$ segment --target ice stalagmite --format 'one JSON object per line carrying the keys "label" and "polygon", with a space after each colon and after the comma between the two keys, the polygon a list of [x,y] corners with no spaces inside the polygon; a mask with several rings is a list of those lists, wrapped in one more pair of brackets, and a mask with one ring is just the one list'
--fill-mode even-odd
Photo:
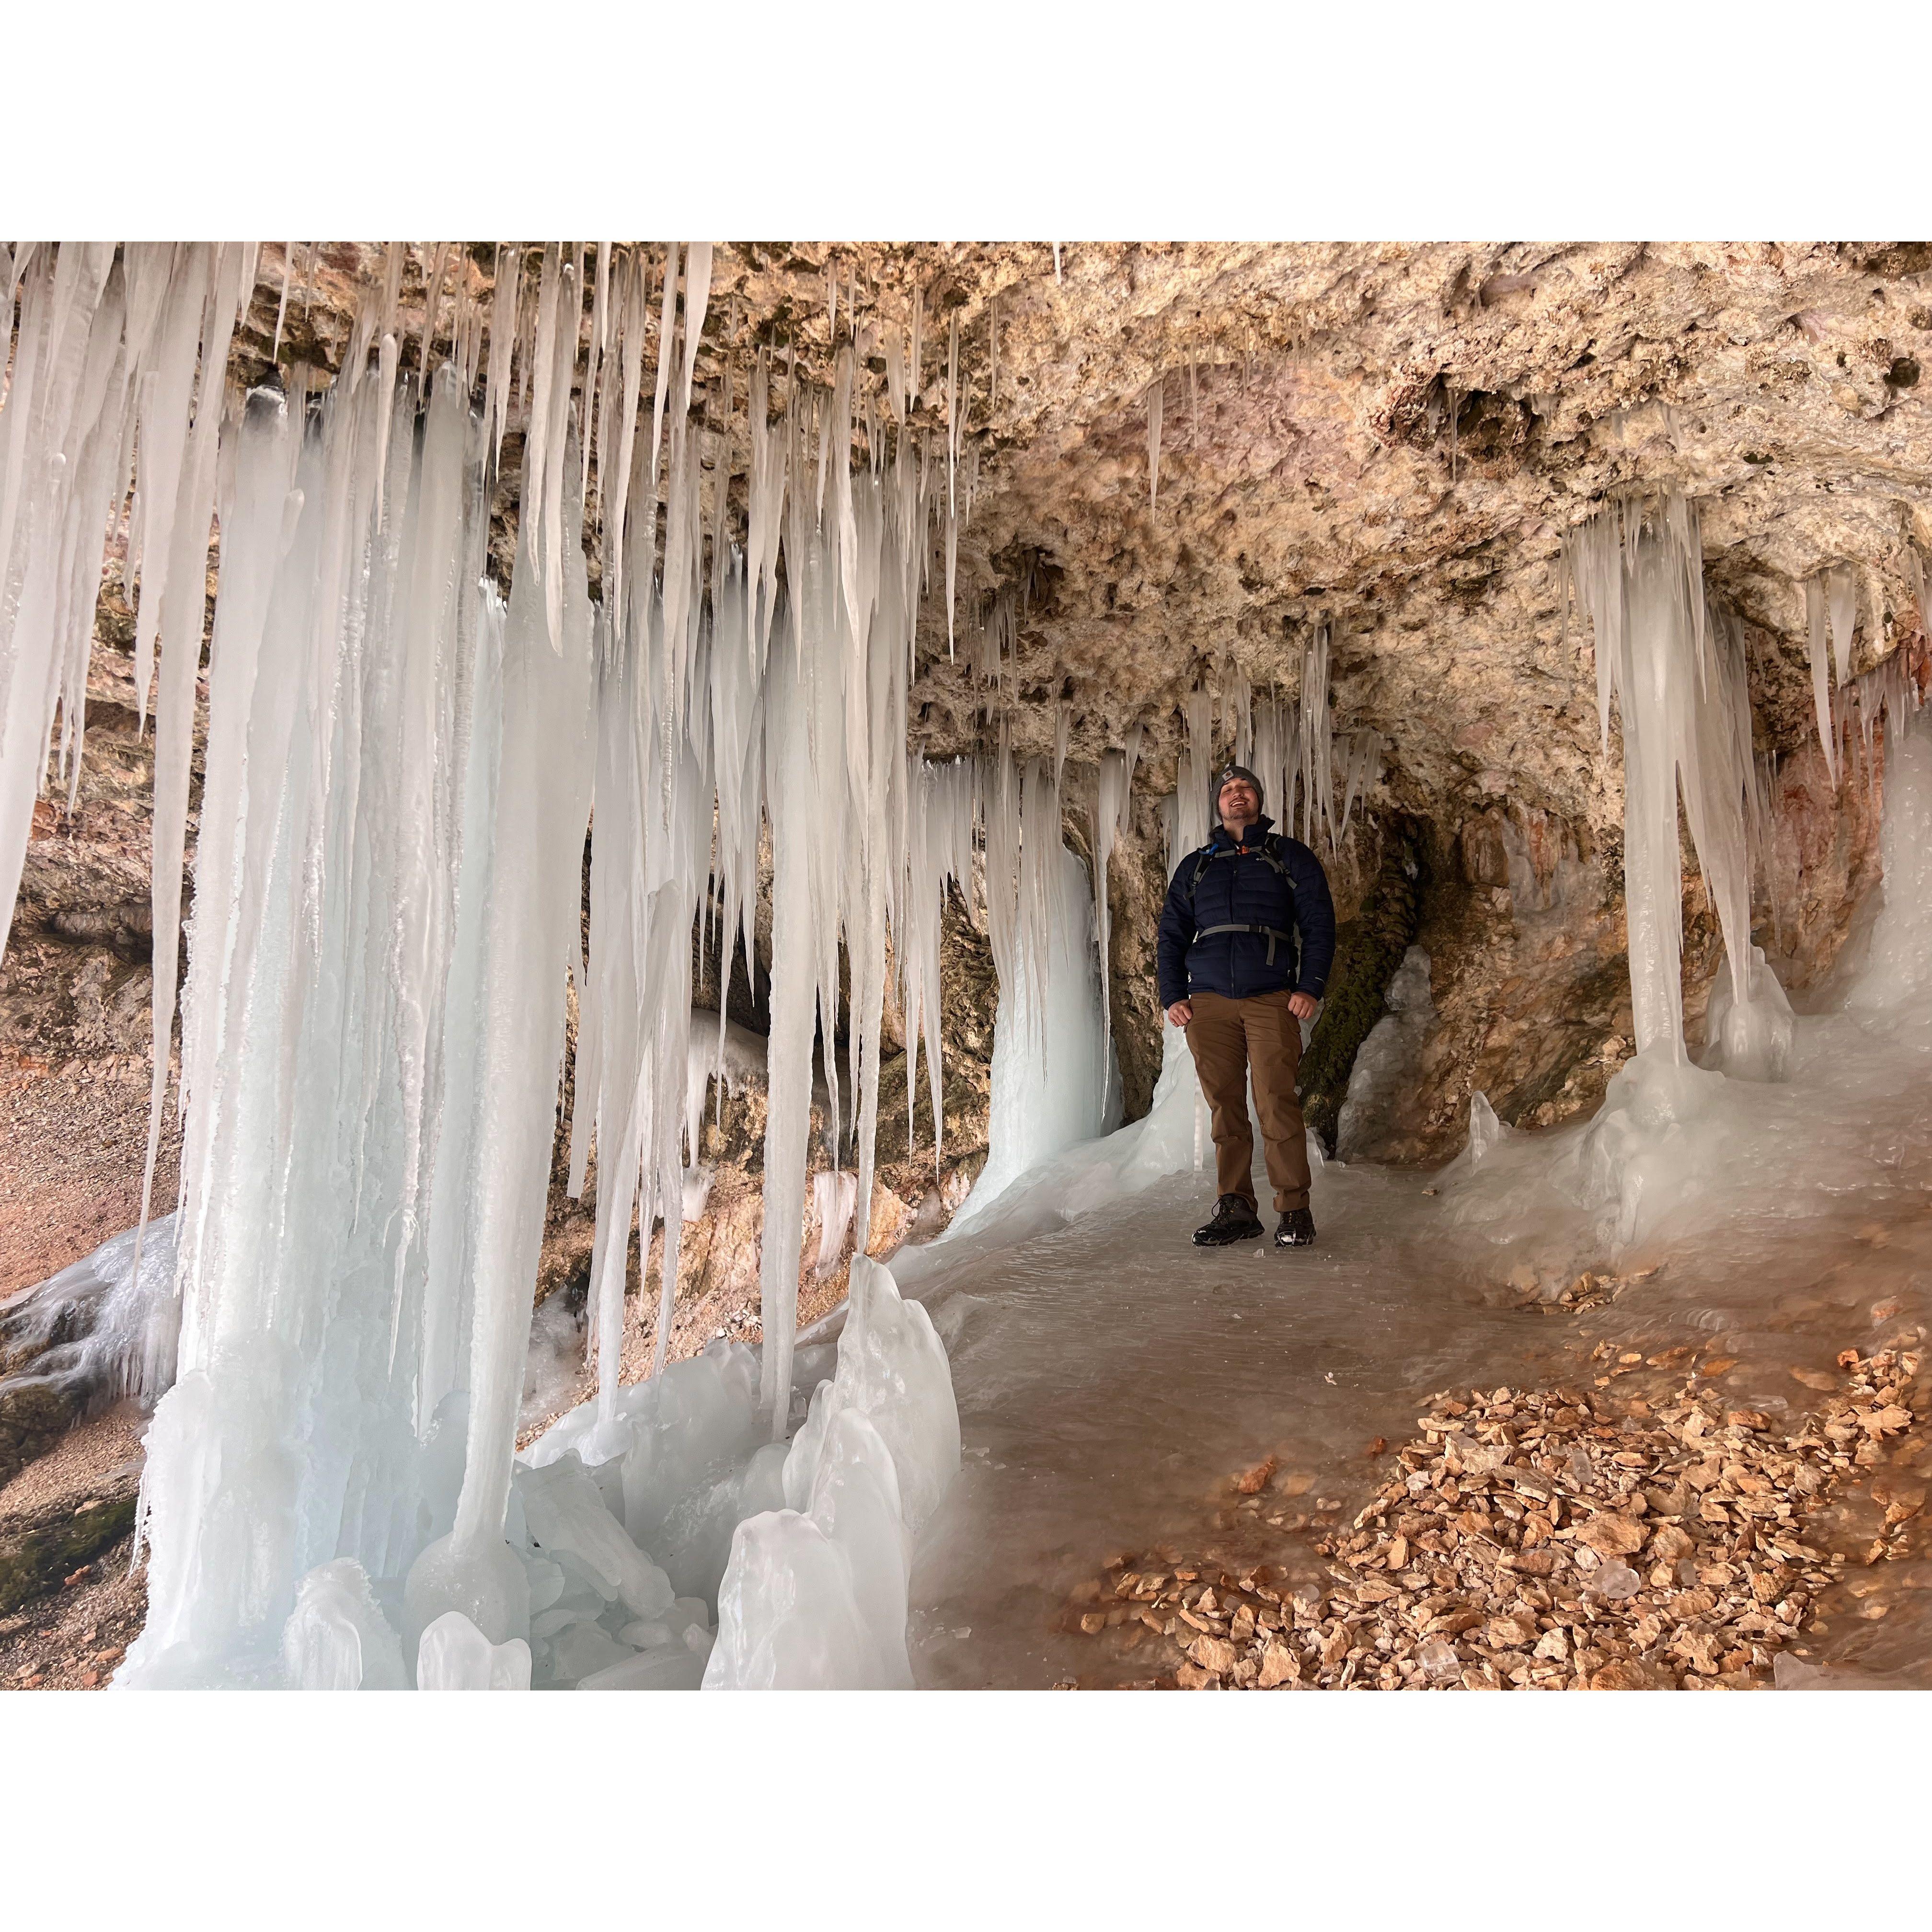
{"label": "ice stalagmite", "polygon": [[911,1684],[905,1628],[911,1540],[928,1520],[960,1462],[959,1424],[944,1351],[922,1306],[902,1299],[891,1272],[861,1256],[853,1262],[850,1312],[838,1345],[836,1374],[814,1390],[808,1418],[784,1454],[782,1507],[750,1516],[737,1527],[718,1594],[718,1632],[704,1678],[706,1688],[898,1688]]}

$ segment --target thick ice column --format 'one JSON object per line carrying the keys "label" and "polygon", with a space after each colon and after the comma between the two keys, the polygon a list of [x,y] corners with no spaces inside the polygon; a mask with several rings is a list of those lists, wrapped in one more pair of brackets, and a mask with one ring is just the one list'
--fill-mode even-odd
{"label": "thick ice column", "polygon": [[1043,766],[1034,762],[1023,774],[1010,773],[1000,801],[989,806],[987,866],[988,903],[1012,907],[1010,914],[991,919],[1001,988],[995,1029],[988,1157],[971,1197],[952,1226],[968,1227],[1018,1176],[1066,1148],[1100,1132],[1111,1074],[1102,1026],[1094,948],[1090,890],[1084,868],[1061,842],[1058,795]]}
{"label": "thick ice column", "polygon": [[544,590],[523,551],[506,629],[502,736],[494,836],[497,862],[486,938],[483,1087],[491,1102],[475,1172],[474,1316],[466,1467],[453,1537],[460,1546],[500,1543],[548,1182],[564,1020],[563,940],[578,920],[580,858],[589,805],[591,629],[581,548],[572,527],[554,566],[562,572],[560,650],[551,650]]}
{"label": "thick ice column", "polygon": [[1676,496],[1657,506],[1614,502],[1573,536],[1571,561],[1579,596],[1595,625],[1600,710],[1606,752],[1610,698],[1619,703],[1624,766],[1626,920],[1636,1045],[1678,1064],[1685,1061],[1682,994],[1682,866],[1678,830],[1678,791],[1725,937],[1731,977],[1730,1030],[1737,1036],[1738,1070],[1748,1062],[1762,1075],[1776,1064],[1779,1001],[1754,999],[1752,975],[1760,970],[1749,939],[1750,824],[1757,798],[1741,646],[1730,626],[1710,620],[1702,584],[1700,543],[1694,509]]}

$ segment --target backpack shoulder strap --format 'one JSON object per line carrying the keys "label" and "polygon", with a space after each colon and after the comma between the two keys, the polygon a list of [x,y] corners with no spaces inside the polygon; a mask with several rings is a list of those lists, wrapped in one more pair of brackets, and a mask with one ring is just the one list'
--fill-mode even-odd
{"label": "backpack shoulder strap", "polygon": [[1257,849],[1259,855],[1275,870],[1292,898],[1294,890],[1293,878],[1288,868],[1286,846],[1280,834],[1270,832]]}

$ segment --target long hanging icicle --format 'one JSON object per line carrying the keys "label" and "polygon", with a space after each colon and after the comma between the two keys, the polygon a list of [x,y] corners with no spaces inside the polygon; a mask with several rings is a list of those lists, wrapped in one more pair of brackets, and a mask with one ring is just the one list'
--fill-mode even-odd
{"label": "long hanging icicle", "polygon": [[1849,566],[1839,565],[1825,574],[1825,597],[1830,622],[1833,655],[1837,665],[1836,685],[1842,688],[1850,679],[1857,607],[1856,576]]}
{"label": "long hanging icicle", "polygon": [[1580,598],[1594,626],[1604,710],[1614,694],[1622,718],[1624,773],[1626,906],[1634,1012],[1638,1048],[1674,1064],[1685,1063],[1681,975],[1682,906],[1678,794],[1725,939],[1732,1006],[1724,1041],[1730,1067],[1761,1078],[1778,1077],[1789,1042],[1790,1016],[1781,998],[1756,982],[1768,970],[1750,941],[1750,823],[1757,810],[1742,650],[1731,628],[1708,621],[1696,515],[1687,500],[1676,496],[1656,505],[1614,502],[1570,537],[1570,558]]}
{"label": "long hanging icicle", "polygon": [[1824,580],[1816,576],[1805,581],[1808,658],[1818,730],[1828,776],[1834,792],[1838,786],[1839,774],[1829,668],[1826,651],[1826,600]]}
{"label": "long hanging icicle", "polygon": [[1111,991],[1111,911],[1108,884],[1111,852],[1131,819],[1131,782],[1142,732],[1136,724],[1124,751],[1105,751],[1096,771],[1095,803],[1093,814],[1093,877],[1096,928],[1100,980],[1103,1072],[1112,1064]]}

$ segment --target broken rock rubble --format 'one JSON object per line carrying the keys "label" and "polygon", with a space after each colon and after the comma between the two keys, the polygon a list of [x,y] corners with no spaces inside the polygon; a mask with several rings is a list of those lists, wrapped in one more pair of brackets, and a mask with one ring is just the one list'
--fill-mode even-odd
{"label": "broken rock rubble", "polygon": [[[1189,1688],[1742,1688],[1768,1682],[1773,1655],[1814,1624],[1820,1594],[1843,1576],[1846,1560],[1808,1539],[1806,1522],[1840,1486],[1894,1450],[1918,1415],[1917,1352],[1845,1351],[1827,1400],[1786,1435],[1763,1412],[1732,1406],[1699,1378],[1637,1415],[1598,1392],[1565,1388],[1437,1396],[1366,1508],[1316,1541],[1328,1580],[1289,1587],[1280,1569],[1117,1560],[1073,1608],[1079,1629],[1130,1652],[1148,1648],[1156,1672],[1138,1682]],[[1868,1564],[1904,1554],[1924,1490],[1880,1478],[1870,1488],[1886,1508],[1882,1532],[1862,1555]],[[1236,1493],[1252,1493],[1275,1474],[1264,1464],[1235,1479]]]}

